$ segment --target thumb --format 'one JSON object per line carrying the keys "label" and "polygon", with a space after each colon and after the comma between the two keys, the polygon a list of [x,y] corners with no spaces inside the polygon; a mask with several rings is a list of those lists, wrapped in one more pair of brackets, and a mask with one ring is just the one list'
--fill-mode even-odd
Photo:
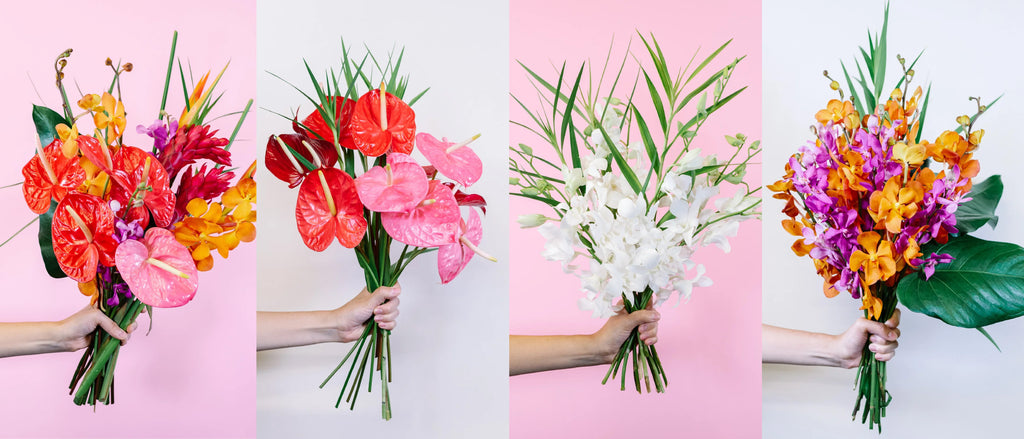
{"label": "thumb", "polygon": [[638,310],[626,315],[627,321],[630,329],[634,328],[646,323],[652,323],[660,320],[660,313],[654,310],[648,309]]}
{"label": "thumb", "polygon": [[128,333],[119,327],[115,322],[105,315],[98,311],[97,310],[96,317],[98,325],[104,329],[108,334],[117,339],[122,341],[126,341],[128,337]]}
{"label": "thumb", "polygon": [[401,292],[401,287],[397,285],[394,287],[381,287],[374,291],[370,296],[370,304],[374,307],[381,305],[386,301],[398,297]]}

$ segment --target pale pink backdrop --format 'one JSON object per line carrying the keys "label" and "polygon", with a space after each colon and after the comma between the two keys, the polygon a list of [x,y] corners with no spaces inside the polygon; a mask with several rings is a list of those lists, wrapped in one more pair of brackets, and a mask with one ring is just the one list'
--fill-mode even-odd
{"label": "pale pink backdrop", "polygon": [[[603,437],[661,437],[760,438],[760,376],[761,236],[759,220],[743,223],[728,255],[713,247],[698,253],[699,262],[705,264],[715,286],[695,290],[690,301],[677,307],[672,302],[662,307],[658,347],[670,384],[665,394],[637,394],[634,389],[621,392],[616,385],[600,385],[606,366],[511,377],[511,434],[512,438]],[[706,152],[731,150],[721,136],[742,131],[753,139],[760,138],[761,19],[759,1],[737,0],[710,2],[647,1],[629,2],[602,0],[578,1],[514,0],[511,4],[511,91],[530,105],[538,100],[517,60],[557,80],[552,64],[567,60],[572,71],[586,58],[601,66],[614,34],[617,54],[621,54],[631,36],[637,57],[647,57],[635,31],[655,33],[673,70],[682,68],[699,45],[705,55],[730,38],[735,39],[713,66],[723,66],[734,57],[748,55],[733,74],[730,88],[749,84],[750,88],[717,113],[704,127],[695,144]],[[603,322],[576,308],[580,296],[578,279],[562,272],[559,264],[542,259],[543,240],[535,230],[513,228],[510,232],[510,330],[512,334],[562,334],[593,333]],[[510,207],[513,222],[519,214],[545,211],[539,203],[513,197]],[[537,137],[513,126],[511,142],[539,145]],[[745,180],[760,183],[760,166],[753,166]],[[511,101],[512,120],[525,120],[526,114]],[[627,75],[631,84],[635,71]]]}
{"label": "pale pink backdrop", "polygon": [[[0,359],[0,437],[255,437],[255,352],[255,244],[248,244],[233,252],[229,260],[217,259],[214,270],[200,275],[200,289],[194,300],[183,308],[156,310],[152,333],[146,337],[147,317],[139,317],[140,327],[118,358],[115,405],[92,408],[74,406],[68,393],[69,379],[80,357],[78,352]],[[0,162],[0,186],[23,180],[19,170],[34,152],[34,132],[30,112],[32,102],[59,107],[52,66],[56,55],[68,47],[75,48],[66,71],[72,103],[79,97],[74,81],[87,93],[107,88],[111,71],[102,63],[108,57],[134,63],[134,70],[124,75],[122,89],[129,120],[126,141],[149,147],[149,138],[134,133],[136,125],[151,123],[158,113],[172,31],[179,30],[178,51],[188,73],[188,60],[197,76],[207,69],[220,69],[229,59],[232,63],[217,89],[226,91],[214,114],[240,110],[255,93],[255,3],[251,1],[184,1],[159,3],[120,1],[85,2],[77,1],[18,2],[19,6],[4,8],[5,25],[0,28],[0,55],[4,68],[0,70],[0,119],[3,129],[3,158]],[[34,225],[0,250],[0,321],[60,320],[88,304],[71,279],[52,280],[43,270]],[[0,241],[34,218],[23,201],[20,188],[0,189]],[[232,150],[235,164],[244,168],[257,156],[254,116],[241,131]],[[167,109],[179,115],[183,104],[179,77],[174,76]],[[213,123],[228,138],[238,117],[230,116]],[[30,77],[42,98],[36,96]]]}

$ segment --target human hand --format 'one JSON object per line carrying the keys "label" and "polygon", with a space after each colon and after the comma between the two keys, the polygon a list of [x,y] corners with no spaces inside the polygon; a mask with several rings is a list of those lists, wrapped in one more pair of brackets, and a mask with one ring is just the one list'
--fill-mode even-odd
{"label": "human hand", "polygon": [[90,305],[56,324],[54,335],[54,340],[61,350],[70,352],[79,350],[87,347],[96,328],[100,327],[114,338],[120,340],[122,345],[127,342],[131,334],[137,328],[137,323],[133,322],[126,330],[122,330],[115,322],[94,306]]}
{"label": "human hand", "polygon": [[386,330],[393,330],[396,326],[396,320],[399,314],[399,296],[401,292],[401,284],[397,284],[393,287],[380,287],[372,294],[365,288],[346,304],[330,312],[335,322],[340,342],[350,342],[356,340],[362,335],[366,322],[372,317],[379,327]]}
{"label": "human hand", "polygon": [[840,367],[851,368],[859,366],[865,343],[870,342],[868,349],[874,353],[875,358],[880,361],[890,361],[894,356],[900,334],[898,327],[900,320],[900,310],[897,308],[889,320],[883,323],[863,318],[859,318],[848,330],[841,334],[834,336],[835,355]]}
{"label": "human hand", "polygon": [[599,355],[606,359],[605,363],[610,363],[613,359],[634,328],[638,328],[641,342],[649,346],[657,342],[658,322],[661,316],[659,312],[653,309],[653,299],[645,309],[627,313],[622,309],[615,315],[608,319],[601,329],[591,336],[596,350]]}

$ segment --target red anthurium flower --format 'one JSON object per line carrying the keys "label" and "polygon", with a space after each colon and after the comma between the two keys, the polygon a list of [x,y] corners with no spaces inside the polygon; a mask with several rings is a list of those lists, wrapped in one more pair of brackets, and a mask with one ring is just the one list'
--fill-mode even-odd
{"label": "red anthurium flower", "polygon": [[345,247],[353,248],[359,244],[365,233],[368,224],[363,216],[363,207],[359,200],[354,180],[346,173],[336,168],[323,168],[313,171],[300,187],[296,209],[296,222],[304,243],[311,249],[318,252],[327,249],[335,238]]}
{"label": "red anthurium flower", "polygon": [[470,139],[457,144],[450,142],[445,138],[440,141],[428,133],[419,133],[417,137],[417,144],[421,153],[439,172],[466,187],[478,181],[482,174],[483,165],[479,157],[466,145],[479,138],[479,134],[474,136]]}
{"label": "red anthurium flower", "polygon": [[115,227],[114,215],[109,206],[100,198],[93,195],[74,193],[69,193],[58,205],[55,211],[51,228],[54,252],[59,265],[69,277],[81,283],[91,282],[95,277],[99,265],[114,266],[114,253],[118,244],[112,237]]}
{"label": "red anthurium flower", "polygon": [[[349,126],[355,106],[356,102],[340,96],[334,96],[335,104],[334,112],[335,114],[335,123],[340,133],[339,138],[341,146],[351,149],[357,149],[352,138]],[[297,133],[306,135],[311,138],[324,141],[333,145],[334,135],[330,127],[323,118],[318,108],[301,121],[301,125],[293,122],[293,127]]]}
{"label": "red anthurium flower", "polygon": [[416,247],[435,247],[458,242],[461,219],[459,207],[450,188],[438,181],[434,180],[429,182],[429,189],[424,200],[411,210],[406,212],[390,212],[381,214],[382,224],[389,235],[396,240]]}
{"label": "red anthurium flower", "polygon": [[91,136],[79,135],[77,141],[80,150],[83,156],[113,178],[117,178],[112,174],[113,164],[113,153],[109,147],[96,138]]}
{"label": "red anthurium flower", "polygon": [[267,144],[265,159],[265,166],[277,178],[288,183],[290,188],[298,187],[308,172],[289,150],[293,150],[303,157],[306,161],[312,164],[320,163],[322,167],[333,167],[337,162],[337,153],[333,146],[326,142],[315,140],[300,134],[271,135]]}
{"label": "red anthurium flower", "polygon": [[437,256],[439,274],[443,285],[450,282],[466,267],[475,253],[489,260],[496,261],[496,259],[484,253],[477,247],[482,239],[482,222],[476,211],[471,209],[468,223],[461,220],[460,231],[461,235],[458,242],[440,247]]}
{"label": "red anthurium flower", "polygon": [[369,210],[377,212],[405,212],[415,207],[423,200],[427,193],[429,184],[425,173],[422,167],[414,161],[404,159],[409,155],[397,153],[388,154],[388,163],[385,167],[374,166],[354,181],[361,201]]}
{"label": "red anthurium flower", "polygon": [[175,210],[175,194],[170,190],[168,174],[156,157],[136,147],[124,146],[118,150],[113,159],[114,169],[112,176],[117,182],[117,186],[111,194],[111,198],[121,204],[117,214],[128,221],[140,220],[139,224],[144,228],[148,225],[150,212],[158,227],[168,227],[172,222]]}
{"label": "red anthurium flower", "polygon": [[77,157],[67,159],[62,152],[62,141],[56,139],[43,149],[37,142],[37,154],[23,167],[22,172],[25,179],[23,187],[23,193],[27,204],[34,213],[41,214],[49,210],[52,199],[59,203],[67,194],[77,192],[77,188],[85,181],[86,174],[79,164]]}
{"label": "red anthurium flower", "polygon": [[[378,90],[372,90],[361,97],[356,103],[349,127],[356,149],[368,156],[375,157],[390,152],[396,152],[407,154],[412,152],[415,139],[415,115],[412,109],[408,105],[389,93]],[[380,100],[381,92],[386,96],[385,101]]]}
{"label": "red anthurium flower", "polygon": [[198,288],[198,271],[189,250],[175,239],[174,233],[164,228],[150,228],[141,240],[126,240],[117,247],[115,258],[117,268],[134,295],[143,303],[155,307],[166,308],[182,306],[193,298]]}

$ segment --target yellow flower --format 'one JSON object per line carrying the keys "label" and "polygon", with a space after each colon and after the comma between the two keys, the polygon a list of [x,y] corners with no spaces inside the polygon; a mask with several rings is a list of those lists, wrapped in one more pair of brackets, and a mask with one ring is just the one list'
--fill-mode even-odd
{"label": "yellow flower", "polygon": [[850,259],[850,269],[854,271],[864,270],[864,283],[869,286],[874,284],[880,280],[887,280],[896,273],[896,264],[893,258],[892,243],[888,241],[883,241],[876,231],[862,232],[856,240],[862,249],[855,250]]}
{"label": "yellow flower", "polygon": [[116,100],[113,96],[108,93],[104,93],[101,99],[101,108],[94,113],[94,121],[95,125],[98,130],[106,130],[106,139],[108,144],[113,144],[117,139],[123,135],[126,125],[125,110],[122,102]]}
{"label": "yellow flower", "polygon": [[907,145],[905,142],[900,142],[893,146],[893,158],[901,161],[905,164],[905,168],[909,168],[911,166],[918,166],[922,164],[927,157],[927,150],[924,145],[918,144]]}
{"label": "yellow flower", "polygon": [[89,94],[82,97],[77,103],[79,107],[85,110],[92,112],[102,111],[103,109],[102,99],[100,95],[96,94]]}
{"label": "yellow flower", "polygon": [[62,143],[62,153],[67,158],[72,158],[78,155],[79,149],[77,139],[79,134],[75,123],[70,127],[63,123],[56,125],[57,134]]}
{"label": "yellow flower", "polygon": [[197,198],[190,201],[186,207],[188,216],[174,225],[175,238],[190,250],[198,270],[203,271],[209,271],[213,266],[212,250],[216,250],[223,258],[227,258],[230,250],[236,249],[240,241],[235,232],[236,225],[230,215],[224,215],[222,206],[218,203],[208,203],[202,199]]}
{"label": "yellow flower", "polygon": [[108,174],[100,169],[100,168],[84,157],[79,157],[79,165],[86,171],[86,178],[80,187],[80,192],[89,194],[104,198],[109,193],[110,187],[110,182]]}

